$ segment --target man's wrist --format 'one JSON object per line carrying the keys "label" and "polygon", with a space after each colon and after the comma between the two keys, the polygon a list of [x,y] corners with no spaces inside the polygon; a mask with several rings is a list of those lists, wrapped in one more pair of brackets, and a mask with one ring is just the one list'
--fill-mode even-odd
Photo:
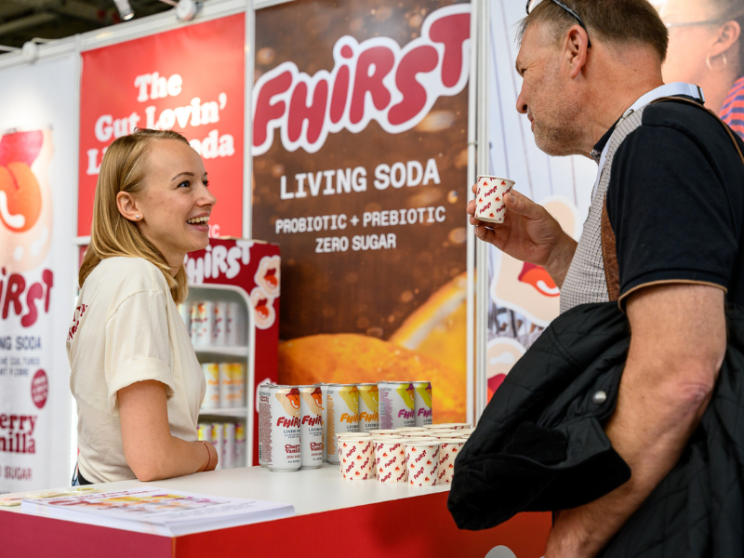
{"label": "man's wrist", "polygon": [[567,234],[563,233],[562,237],[551,252],[548,261],[544,267],[558,287],[562,289],[562,286],[576,251],[578,244],[574,239]]}

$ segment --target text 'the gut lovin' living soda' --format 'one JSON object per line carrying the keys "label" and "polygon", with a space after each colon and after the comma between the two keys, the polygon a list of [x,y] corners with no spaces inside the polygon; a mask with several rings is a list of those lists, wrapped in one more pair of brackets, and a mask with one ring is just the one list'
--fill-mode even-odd
{"label": "text 'the gut lovin' living soda'", "polygon": [[348,385],[332,384],[327,387],[326,397],[327,415],[326,440],[328,463],[339,464],[338,450],[336,436],[337,434],[358,432],[359,424],[359,392],[356,385]]}
{"label": "text 'the gut lovin' living soda'", "polygon": [[263,453],[268,451],[270,462],[269,469],[273,471],[297,471],[301,465],[300,427],[300,397],[298,387],[272,386],[270,390],[269,403],[268,407],[270,427],[268,439],[263,438]]}
{"label": "text 'the gut lovin' living soda'", "polygon": [[299,390],[300,400],[300,432],[301,454],[301,467],[307,469],[321,467],[323,460],[323,420],[322,413],[323,409],[322,390],[317,386],[300,386]]}

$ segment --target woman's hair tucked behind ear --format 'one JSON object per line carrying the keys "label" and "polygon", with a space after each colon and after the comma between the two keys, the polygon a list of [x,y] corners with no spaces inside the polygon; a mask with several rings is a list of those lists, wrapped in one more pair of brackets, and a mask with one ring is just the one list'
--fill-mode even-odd
{"label": "woman's hair tucked behind ear", "polygon": [[189,144],[185,137],[175,131],[158,131],[146,129],[138,129],[133,134],[121,137],[114,141],[106,151],[101,164],[95,195],[90,243],[79,271],[79,285],[82,286],[89,275],[102,260],[111,257],[129,257],[142,258],[157,266],[166,278],[175,302],[180,303],[187,297],[187,279],[185,270],[182,265],[175,277],[171,276],[171,269],[161,252],[146,238],[140,232],[136,224],[123,217],[119,211],[117,203],[117,193],[122,192],[135,193],[141,190],[147,173],[147,152],[154,140],[163,139],[180,141]]}

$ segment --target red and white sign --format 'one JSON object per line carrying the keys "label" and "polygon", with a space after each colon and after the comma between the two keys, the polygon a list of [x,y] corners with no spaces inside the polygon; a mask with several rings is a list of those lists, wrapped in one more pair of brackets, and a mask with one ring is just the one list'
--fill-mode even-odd
{"label": "red and white sign", "polygon": [[63,341],[69,322],[75,275],[74,237],[75,171],[76,143],[69,140],[76,128],[76,117],[71,108],[76,102],[75,56],[71,55],[2,70],[0,82],[0,493],[32,490],[68,484],[71,472],[71,400],[69,388],[69,369]]}
{"label": "red and white sign", "polygon": [[374,119],[388,133],[395,134],[414,128],[429,112],[439,97],[456,95],[463,90],[468,81],[470,24],[470,4],[458,4],[437,10],[424,20],[420,37],[402,47],[389,37],[375,37],[359,43],[351,36],[342,36],[333,47],[334,67],[331,72],[321,70],[312,76],[300,71],[294,62],[285,62],[263,75],[256,83],[253,99],[253,155],[258,156],[267,152],[274,141],[274,130],[279,128],[283,148],[291,152],[301,148],[310,153],[315,153],[324,145],[327,135],[345,130],[358,134]]}
{"label": "red and white sign", "polygon": [[102,158],[106,148],[118,137],[132,133],[135,128],[170,129],[183,133],[203,158],[210,180],[210,187],[218,200],[210,219],[210,235],[242,235],[244,75],[244,14],[228,17],[83,53],[80,130],[78,236],[90,235],[95,188]]}

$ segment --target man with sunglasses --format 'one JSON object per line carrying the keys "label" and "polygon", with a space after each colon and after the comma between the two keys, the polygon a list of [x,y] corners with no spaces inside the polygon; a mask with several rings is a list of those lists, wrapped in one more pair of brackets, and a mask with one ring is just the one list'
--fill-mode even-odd
{"label": "man with sunglasses", "polygon": [[[561,311],[586,303],[610,301],[601,234],[604,215],[615,235],[620,287],[619,301],[631,325],[631,341],[615,411],[604,428],[614,447],[632,469],[632,478],[621,487],[585,506],[557,513],[545,558],[569,557],[686,555],[657,553],[664,543],[663,531],[648,537],[658,542],[656,553],[633,547],[633,537],[616,537],[625,524],[647,532],[655,526],[633,523],[633,516],[681,457],[709,402],[726,350],[725,302],[744,304],[744,259],[739,256],[740,237],[744,228],[744,170],[725,128],[702,108],[703,98],[698,86],[683,83],[663,84],[661,70],[668,43],[668,31],[652,6],[643,0],[530,0],[520,32],[521,46],[515,67],[524,80],[516,109],[529,118],[537,146],[551,156],[583,155],[597,162],[599,170],[581,240],[577,244],[544,209],[516,191],[506,197],[507,216],[503,225],[491,225],[474,220],[474,201],[467,207],[478,237],[517,259],[544,266],[561,290]],[[674,509],[659,509],[651,515],[667,526]],[[700,107],[673,101],[652,103],[659,98],[677,96],[700,103]]]}

